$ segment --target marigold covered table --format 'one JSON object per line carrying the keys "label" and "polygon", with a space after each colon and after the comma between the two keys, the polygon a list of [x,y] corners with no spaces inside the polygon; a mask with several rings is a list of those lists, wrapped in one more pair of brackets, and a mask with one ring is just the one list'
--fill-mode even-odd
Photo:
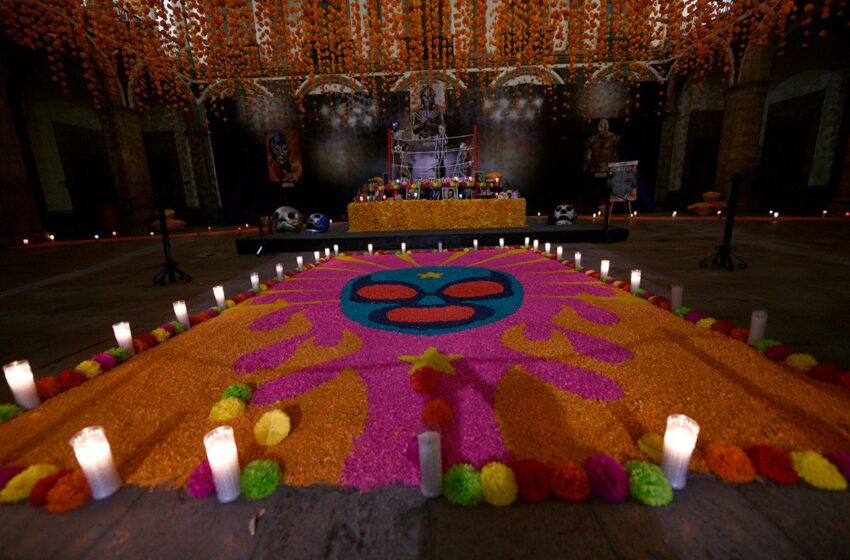
{"label": "marigold covered table", "polygon": [[526,227],[525,217],[526,203],[525,199],[449,199],[447,200],[394,200],[375,202],[353,202],[348,205],[349,232],[407,230],[473,229]]}

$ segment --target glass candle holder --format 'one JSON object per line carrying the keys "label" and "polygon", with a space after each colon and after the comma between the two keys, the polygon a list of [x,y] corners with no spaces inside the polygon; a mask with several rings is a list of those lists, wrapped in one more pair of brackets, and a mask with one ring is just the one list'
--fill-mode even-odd
{"label": "glass candle holder", "polygon": [[78,462],[90,486],[93,498],[97,500],[103,499],[111,495],[121,487],[121,481],[114,463],[110,445],[106,437],[103,427],[99,426],[86,427],[76,434],[70,441]]}
{"label": "glass candle holder", "polygon": [[39,405],[41,401],[36,387],[30,365],[27,360],[21,360],[19,361],[14,361],[3,366],[5,377],[8,385],[16,402],[21,408],[29,410]]}
{"label": "glass candle holder", "polygon": [[239,459],[233,429],[229,426],[220,426],[207,433],[204,438],[204,443],[208,459],[212,472],[217,495],[220,502],[225,503],[235,500],[241,493]]}
{"label": "glass candle holder", "polygon": [[177,301],[173,302],[173,307],[176,319],[185,329],[189,329],[191,325],[187,308],[186,302],[182,300]]}
{"label": "glass candle holder", "polygon": [[218,285],[213,287],[213,292],[216,302],[217,306],[222,309],[226,309],[226,301],[224,289],[222,285]]}
{"label": "glass candle holder", "polygon": [[129,322],[119,322],[114,324],[113,325],[113,329],[116,340],[119,346],[125,350],[131,355],[135,354],[133,343],[131,328]]}
{"label": "glass candle holder", "polygon": [[662,469],[673,489],[680,490],[685,487],[689,464],[699,433],[699,426],[697,422],[684,414],[676,414],[668,417],[664,440],[662,463]]}

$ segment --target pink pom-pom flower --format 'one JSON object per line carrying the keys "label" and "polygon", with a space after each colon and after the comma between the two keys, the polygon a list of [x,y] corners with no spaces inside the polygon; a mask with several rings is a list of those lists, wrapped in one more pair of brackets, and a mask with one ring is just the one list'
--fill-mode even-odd
{"label": "pink pom-pom flower", "polygon": [[784,361],[787,357],[794,353],[794,350],[790,347],[786,345],[776,345],[772,346],[765,350],[764,355],[769,359],[776,362],[780,362]]}
{"label": "pink pom-pom flower", "polygon": [[188,478],[186,485],[186,490],[189,495],[197,499],[208,497],[215,492],[215,486],[213,477],[208,460],[203,460]]}
{"label": "pink pom-pom flower", "polygon": [[92,356],[91,360],[99,363],[103,372],[107,372],[115,366],[117,362],[115,358],[111,355],[105,352]]}
{"label": "pink pom-pom flower", "polygon": [[627,500],[630,492],[629,485],[629,475],[625,468],[617,461],[608,455],[600,453],[588,459],[585,463],[585,469],[590,480],[592,492],[596,495],[611,503],[620,503]]}
{"label": "pink pom-pom flower", "polygon": [[830,462],[834,464],[839,471],[846,479],[850,480],[850,453],[840,451],[827,454],[826,457]]}
{"label": "pink pom-pom flower", "polygon": [[19,466],[8,466],[6,467],[0,467],[0,491],[4,488],[10,480],[16,476],[24,470],[24,468]]}
{"label": "pink pom-pom flower", "polygon": [[683,318],[687,321],[695,323],[704,317],[702,313],[696,310],[691,310],[686,313]]}

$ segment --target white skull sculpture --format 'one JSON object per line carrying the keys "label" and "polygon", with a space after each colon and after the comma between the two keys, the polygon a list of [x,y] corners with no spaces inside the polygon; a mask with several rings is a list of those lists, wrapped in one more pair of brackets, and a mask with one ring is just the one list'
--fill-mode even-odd
{"label": "white skull sculpture", "polygon": [[556,206],[554,213],[555,225],[571,225],[577,220],[577,212],[572,204],[564,204]]}
{"label": "white skull sculpture", "polygon": [[276,227],[276,231],[300,231],[304,225],[304,217],[302,213],[293,207],[283,206],[277,209],[274,213]]}

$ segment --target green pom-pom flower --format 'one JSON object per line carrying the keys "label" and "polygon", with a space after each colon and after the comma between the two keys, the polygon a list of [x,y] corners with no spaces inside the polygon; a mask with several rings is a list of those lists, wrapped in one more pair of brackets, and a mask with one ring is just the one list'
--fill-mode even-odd
{"label": "green pom-pom flower", "polygon": [[175,320],[176,321],[172,321],[168,324],[170,324],[174,330],[175,334],[183,333],[185,331],[185,327],[180,322]]}
{"label": "green pom-pom flower", "polygon": [[242,472],[241,479],[241,490],[245,497],[250,500],[258,500],[269,496],[273,494],[280,483],[282,476],[280,468],[274,461],[268,460],[256,460],[249,463]]}
{"label": "green pom-pom flower", "polygon": [[468,506],[473,506],[481,502],[483,498],[482,487],[480,473],[472,466],[468,464],[458,464],[451,467],[447,473],[443,476],[443,493],[449,502],[457,505]]}
{"label": "green pom-pom flower", "polygon": [[645,505],[656,507],[669,504],[673,498],[673,491],[661,468],[653,464],[640,461],[630,461],[625,464],[629,475],[629,483],[631,496],[638,502]]}
{"label": "green pom-pom flower", "polygon": [[17,404],[4,403],[0,405],[0,424],[1,424],[21,414],[24,411]]}
{"label": "green pom-pom flower", "polygon": [[122,348],[118,347],[107,349],[106,353],[110,355],[115,359],[118,364],[129,359],[130,355],[128,351]]}
{"label": "green pom-pom flower", "polygon": [[634,295],[639,296],[643,295],[647,293],[647,290],[646,290],[642,288],[638,288],[634,293]]}
{"label": "green pom-pom flower", "polygon": [[252,389],[246,384],[234,384],[227,387],[221,396],[221,400],[228,398],[234,397],[246,403],[252,398]]}
{"label": "green pom-pom flower", "polygon": [[774,339],[762,339],[755,342],[754,345],[755,348],[764,353],[769,347],[777,346],[783,344],[779,341]]}
{"label": "green pom-pom flower", "polygon": [[210,309],[214,310],[220,313],[220,312],[224,311],[222,310],[224,309],[218,306],[214,306],[210,308]]}
{"label": "green pom-pom flower", "polygon": [[681,307],[680,307],[674,311],[675,314],[682,318],[691,310],[689,307],[683,306]]}

